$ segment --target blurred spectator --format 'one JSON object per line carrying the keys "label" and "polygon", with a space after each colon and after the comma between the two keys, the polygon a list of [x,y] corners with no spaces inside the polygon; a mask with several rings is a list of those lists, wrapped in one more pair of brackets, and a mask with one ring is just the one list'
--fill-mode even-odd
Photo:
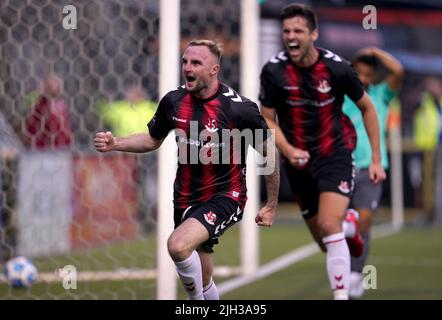
{"label": "blurred spectator", "polygon": [[429,216],[428,219],[435,219],[438,224],[442,225],[442,200],[440,199],[442,194],[442,148],[441,144],[442,126],[441,106],[442,94],[442,84],[439,79],[432,77],[427,77],[424,82],[424,90],[421,97],[420,104],[414,116],[414,140],[416,147],[424,152],[424,162],[423,166],[424,178],[424,207],[428,214],[435,213],[435,216]]}
{"label": "blurred spectator", "polygon": [[435,160],[435,221],[437,225],[442,226],[442,82],[438,79],[434,77],[428,77],[425,82],[425,92],[423,93],[421,105],[418,111],[426,110],[427,119],[420,115],[423,119],[416,119],[417,126],[414,128],[422,135],[428,135],[427,139],[431,141],[430,146],[432,150],[436,149]]}
{"label": "blurred spectator", "polygon": [[35,103],[32,108],[28,113],[26,119],[26,131],[29,145],[31,149],[38,150],[43,150],[66,149],[70,147],[72,142],[72,136],[69,111],[69,107],[62,97],[62,81],[57,75],[52,75],[43,81],[41,93],[37,98]]}
{"label": "blurred spectator", "polygon": [[[155,113],[157,107],[157,103],[150,100],[141,86],[137,85],[131,85],[125,90],[125,100],[119,100],[108,103],[101,103],[98,107],[98,111],[102,118],[105,127],[110,130],[117,136],[126,136],[131,134],[143,132],[148,130],[147,125]],[[157,198],[157,157],[156,152],[140,155],[139,168],[137,175],[137,179],[141,189],[139,213],[139,217],[142,222],[144,228],[149,229],[152,225],[150,220],[156,216]]]}
{"label": "blurred spectator", "polygon": [[442,84],[440,80],[436,78],[432,77],[431,77],[426,80],[426,89],[429,97],[427,98],[432,102],[426,102],[429,103],[433,103],[436,108],[439,115],[439,130],[438,145],[440,146],[442,142]]}
{"label": "blurred spectator", "polygon": [[442,90],[442,86],[439,80],[433,77],[430,77],[425,80],[424,89],[421,100],[420,105],[417,110],[414,117],[414,142],[418,148],[427,151],[434,151],[439,143],[441,129],[440,120]]}
{"label": "blurred spectator", "polygon": [[69,106],[63,97],[63,80],[55,74],[51,74],[40,83],[39,91],[28,93],[22,101],[30,107],[27,111],[24,126],[21,130],[25,134],[22,138],[28,149],[22,153],[18,163],[17,196],[18,201],[17,212],[17,251],[21,254],[32,256],[66,252],[69,250],[69,228],[73,209],[71,196],[72,192],[73,160],[71,149],[73,138],[71,127]]}
{"label": "blurred spectator", "polygon": [[156,110],[157,104],[149,100],[141,87],[137,85],[133,85],[126,89],[124,100],[119,100],[108,103],[101,103],[98,108],[98,110],[103,120],[105,126],[112,129],[114,134],[118,136],[124,136],[141,132],[147,130],[147,123],[153,116]]}

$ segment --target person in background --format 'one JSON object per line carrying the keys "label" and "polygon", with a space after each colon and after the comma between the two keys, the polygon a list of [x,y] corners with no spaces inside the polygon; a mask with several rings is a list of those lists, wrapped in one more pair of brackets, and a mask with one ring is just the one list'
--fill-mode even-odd
{"label": "person in background", "polygon": [[356,104],[363,115],[364,124],[368,132],[372,150],[372,155],[369,172],[371,180],[377,183],[385,179],[386,175],[382,167],[379,143],[379,129],[375,108],[350,64],[331,51],[315,47],[314,42],[318,39],[317,18],[310,7],[300,4],[292,4],[285,7],[281,12],[282,36],[285,50],[276,55],[262,68],[260,98],[262,106],[261,111],[270,128],[276,130],[276,144],[282,155],[291,187],[304,219],[314,238],[327,257],[327,265],[326,270],[333,295],[335,300],[347,300],[350,281],[350,254],[360,254],[362,243],[349,245],[342,229],[342,222],[353,191],[354,179],[354,168],[352,154],[356,141],[356,133],[350,120],[342,112],[343,95],[349,95]]}
{"label": "person in background", "polygon": [[414,117],[414,140],[417,147],[425,152],[424,159],[426,155],[431,158],[434,153],[434,160],[435,204],[434,208],[435,210],[434,221],[437,226],[442,226],[442,82],[436,76],[430,76],[425,79],[423,91],[419,106]]}
{"label": "person in background", "polygon": [[[346,96],[343,107],[344,112],[351,120],[356,130],[357,136],[357,143],[353,153],[355,159],[356,171],[354,192],[344,220],[344,231],[347,237],[354,238],[353,242],[358,241],[364,241],[363,252],[359,257],[351,256],[351,272],[349,298],[360,298],[364,292],[362,271],[368,257],[370,246],[370,234],[373,212],[377,209],[382,193],[382,183],[374,184],[369,178],[369,168],[372,156],[369,137],[365,128],[363,118],[359,109],[350,98]],[[389,107],[392,100],[398,94],[404,75],[404,70],[400,62],[390,54],[376,47],[362,48],[355,56],[352,62],[354,68],[361,82],[375,106],[379,122],[379,131],[382,167],[388,170],[388,157],[387,152],[386,129]],[[376,74],[380,64],[386,68],[388,73],[383,81],[376,83]],[[358,219],[358,224],[349,223]],[[355,230],[354,225],[358,226],[359,230]]]}
{"label": "person in background", "polygon": [[73,141],[73,137],[71,129],[70,116],[70,111],[68,105],[62,96],[63,90],[62,81],[58,76],[53,74],[43,81],[41,93],[37,98],[35,103],[31,108],[26,116],[25,127],[26,144],[33,150],[66,150],[70,148]]}
{"label": "person in background", "polygon": [[[136,84],[132,84],[125,89],[125,99],[107,102],[102,102],[98,105],[97,112],[102,119],[105,127],[109,129],[117,136],[126,136],[137,133],[144,132],[147,128],[146,124],[151,120],[156,111],[157,103],[150,100],[141,86]],[[153,152],[138,158],[138,171],[136,175],[140,187],[139,200],[140,198],[138,214],[141,224],[146,231],[153,227],[156,216],[157,208],[157,154]]]}

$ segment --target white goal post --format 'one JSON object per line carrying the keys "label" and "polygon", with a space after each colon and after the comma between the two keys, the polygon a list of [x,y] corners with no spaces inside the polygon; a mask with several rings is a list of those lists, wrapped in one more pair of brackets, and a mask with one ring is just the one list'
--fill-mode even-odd
{"label": "white goal post", "polygon": [[[159,150],[158,165],[158,208],[157,231],[157,299],[168,300],[176,299],[177,294],[176,277],[176,273],[174,265],[168,254],[167,247],[167,240],[169,235],[173,229],[173,186],[176,169],[176,162],[172,161],[176,158],[177,149],[174,140],[174,133],[172,132],[165,140]],[[168,1],[160,1],[160,73],[159,78],[160,84],[159,89],[161,98],[169,91],[178,87],[179,83],[179,72],[180,14],[180,0],[170,0]]]}
{"label": "white goal post", "polygon": [[[167,239],[173,228],[172,186],[176,169],[171,164],[171,159],[176,159],[176,148],[174,144],[173,133],[164,142],[159,151],[159,178],[157,238],[157,299],[173,299],[177,298],[176,272],[167,250]],[[180,0],[175,0],[160,2],[160,97],[164,96],[169,91],[178,87],[179,64],[180,22]],[[241,46],[241,61],[240,78],[241,94],[257,102],[258,90],[259,64],[258,60],[259,54],[258,46],[259,42],[259,3],[255,0],[241,1],[241,32],[240,36]],[[246,275],[254,273],[259,265],[259,234],[254,219],[260,207],[259,196],[260,192],[259,183],[254,157],[249,157],[247,174],[248,200],[243,219],[240,225],[240,248],[241,274]]]}
{"label": "white goal post", "polygon": [[[258,1],[254,0],[241,0],[240,49],[240,88],[241,94],[256,102],[258,98],[259,60],[259,6]],[[247,178],[248,200],[242,220],[240,224],[240,256],[242,275],[248,275],[253,274],[258,269],[259,263],[259,230],[256,225],[254,219],[260,208],[260,181],[257,172],[257,166],[254,160],[257,152],[250,150],[247,162]]]}

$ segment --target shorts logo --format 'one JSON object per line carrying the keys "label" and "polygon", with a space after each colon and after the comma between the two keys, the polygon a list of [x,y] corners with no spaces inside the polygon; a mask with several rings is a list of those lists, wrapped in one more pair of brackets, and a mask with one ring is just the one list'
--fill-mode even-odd
{"label": "shorts logo", "polygon": [[346,194],[350,192],[349,185],[348,187],[348,182],[346,181],[341,181],[340,186],[339,184],[338,188],[342,193]]}
{"label": "shorts logo", "polygon": [[239,194],[239,192],[235,191],[232,192],[233,197],[238,198]]}
{"label": "shorts logo", "polygon": [[211,211],[208,211],[210,212],[204,214],[204,217],[207,222],[208,223],[212,225],[214,225],[214,224],[216,220],[216,218],[217,218],[215,213]]}
{"label": "shorts logo", "polygon": [[228,220],[224,221],[216,227],[214,234],[216,235],[221,231],[226,228],[230,226],[233,219],[234,223],[235,223],[240,220],[240,216],[242,212],[242,209],[239,207],[237,207],[237,211],[230,216]]}

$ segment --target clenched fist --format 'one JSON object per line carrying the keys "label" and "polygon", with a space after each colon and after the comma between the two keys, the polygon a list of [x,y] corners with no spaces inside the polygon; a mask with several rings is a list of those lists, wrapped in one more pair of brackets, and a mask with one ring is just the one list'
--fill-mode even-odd
{"label": "clenched fist", "polygon": [[255,222],[260,226],[269,227],[271,227],[273,223],[275,217],[276,209],[275,207],[271,207],[265,206],[259,212],[255,218]]}
{"label": "clenched fist", "polygon": [[288,159],[292,166],[297,167],[295,168],[302,169],[308,163],[310,159],[310,155],[308,151],[297,148],[294,147],[290,145],[285,149],[283,153],[286,158]]}
{"label": "clenched fist", "polygon": [[110,131],[106,131],[108,132],[100,132],[96,133],[94,141],[94,144],[97,151],[101,152],[105,152],[112,151],[115,144],[115,139],[113,135]]}

